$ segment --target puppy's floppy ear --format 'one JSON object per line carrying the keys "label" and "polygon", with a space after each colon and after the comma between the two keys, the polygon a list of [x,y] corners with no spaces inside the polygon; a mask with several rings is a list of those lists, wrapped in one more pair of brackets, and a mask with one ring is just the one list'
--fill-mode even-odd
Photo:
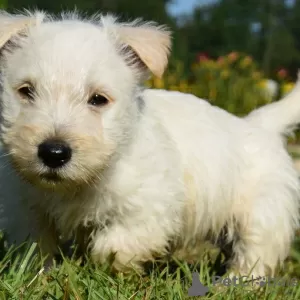
{"label": "puppy's floppy ear", "polygon": [[8,41],[13,37],[23,31],[27,28],[31,26],[35,26],[36,25],[42,21],[44,17],[44,14],[39,12],[32,14],[28,13],[27,15],[18,15],[10,14],[2,10],[2,12],[0,9],[0,48],[2,48],[5,44]]}
{"label": "puppy's floppy ear", "polygon": [[139,20],[129,23],[116,23],[114,18],[109,16],[110,17],[105,17],[101,20],[104,27],[108,29],[113,28],[115,37],[120,42],[125,46],[131,48],[140,61],[157,77],[162,77],[163,74],[168,63],[168,57],[170,53],[171,43],[171,32],[163,26],[158,26],[154,23],[140,23]]}
{"label": "puppy's floppy ear", "polygon": [[168,63],[168,56],[170,52],[171,42],[170,37],[170,33],[160,28],[144,25],[139,27],[120,26],[118,30],[121,39],[126,45],[130,46],[139,58],[148,68],[154,75],[161,78]]}

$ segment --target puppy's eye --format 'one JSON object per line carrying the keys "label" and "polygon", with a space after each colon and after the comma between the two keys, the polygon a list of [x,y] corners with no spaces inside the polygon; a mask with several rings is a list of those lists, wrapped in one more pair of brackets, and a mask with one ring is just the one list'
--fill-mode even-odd
{"label": "puppy's eye", "polygon": [[100,94],[95,94],[89,99],[88,104],[95,106],[104,106],[108,104],[109,102],[109,100],[104,96]]}
{"label": "puppy's eye", "polygon": [[29,84],[25,84],[23,85],[18,89],[18,93],[20,94],[22,98],[24,98],[32,100],[34,97],[34,88]]}

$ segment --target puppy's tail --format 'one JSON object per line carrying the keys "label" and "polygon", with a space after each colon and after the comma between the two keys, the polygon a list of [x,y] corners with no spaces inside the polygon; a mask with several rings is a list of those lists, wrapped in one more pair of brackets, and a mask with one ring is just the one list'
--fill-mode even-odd
{"label": "puppy's tail", "polygon": [[257,126],[281,135],[286,136],[292,135],[297,128],[300,123],[300,72],[299,70],[297,81],[293,90],[282,99],[278,101],[268,104],[253,111],[248,115],[244,118]]}

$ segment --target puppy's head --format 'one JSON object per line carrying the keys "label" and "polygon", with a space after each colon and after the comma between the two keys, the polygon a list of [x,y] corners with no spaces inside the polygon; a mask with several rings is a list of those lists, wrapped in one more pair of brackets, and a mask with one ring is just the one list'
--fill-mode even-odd
{"label": "puppy's head", "polygon": [[108,164],[111,157],[119,152],[120,148],[129,139],[139,113],[139,85],[149,71],[158,76],[162,75],[166,66],[170,45],[170,34],[164,28],[149,24],[132,23],[128,24],[120,24],[110,16],[93,18],[91,22],[74,16],[64,16],[60,19],[54,19],[41,13],[22,15],[9,15],[2,12],[0,19],[1,112],[1,139],[17,171],[28,180],[36,184],[51,188],[62,185],[76,185],[89,183],[100,177],[102,169]]}

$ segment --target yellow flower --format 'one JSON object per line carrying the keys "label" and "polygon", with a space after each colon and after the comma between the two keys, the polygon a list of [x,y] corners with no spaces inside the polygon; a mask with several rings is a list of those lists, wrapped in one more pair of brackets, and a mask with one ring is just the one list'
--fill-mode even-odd
{"label": "yellow flower", "polygon": [[240,65],[242,68],[246,68],[247,67],[250,65],[251,65],[252,61],[253,61],[251,57],[249,56],[245,57],[241,62]]}
{"label": "yellow flower", "polygon": [[221,75],[221,78],[225,79],[229,77],[230,74],[228,70],[223,70],[220,75]]}
{"label": "yellow flower", "polygon": [[153,80],[153,84],[155,88],[161,89],[164,88],[164,80],[161,79],[157,77],[156,76]]}
{"label": "yellow flower", "polygon": [[288,93],[293,89],[295,84],[291,82],[290,82],[283,84],[281,88],[282,90],[283,95],[287,94]]}
{"label": "yellow flower", "polygon": [[184,81],[180,81],[179,85],[179,89],[182,91],[186,91],[188,88],[188,84]]}
{"label": "yellow flower", "polygon": [[256,80],[261,79],[262,75],[260,72],[256,71],[257,72],[253,72],[252,77],[255,81]]}
{"label": "yellow flower", "polygon": [[263,79],[259,81],[258,84],[259,87],[265,89],[267,86],[267,80],[265,79]]}

